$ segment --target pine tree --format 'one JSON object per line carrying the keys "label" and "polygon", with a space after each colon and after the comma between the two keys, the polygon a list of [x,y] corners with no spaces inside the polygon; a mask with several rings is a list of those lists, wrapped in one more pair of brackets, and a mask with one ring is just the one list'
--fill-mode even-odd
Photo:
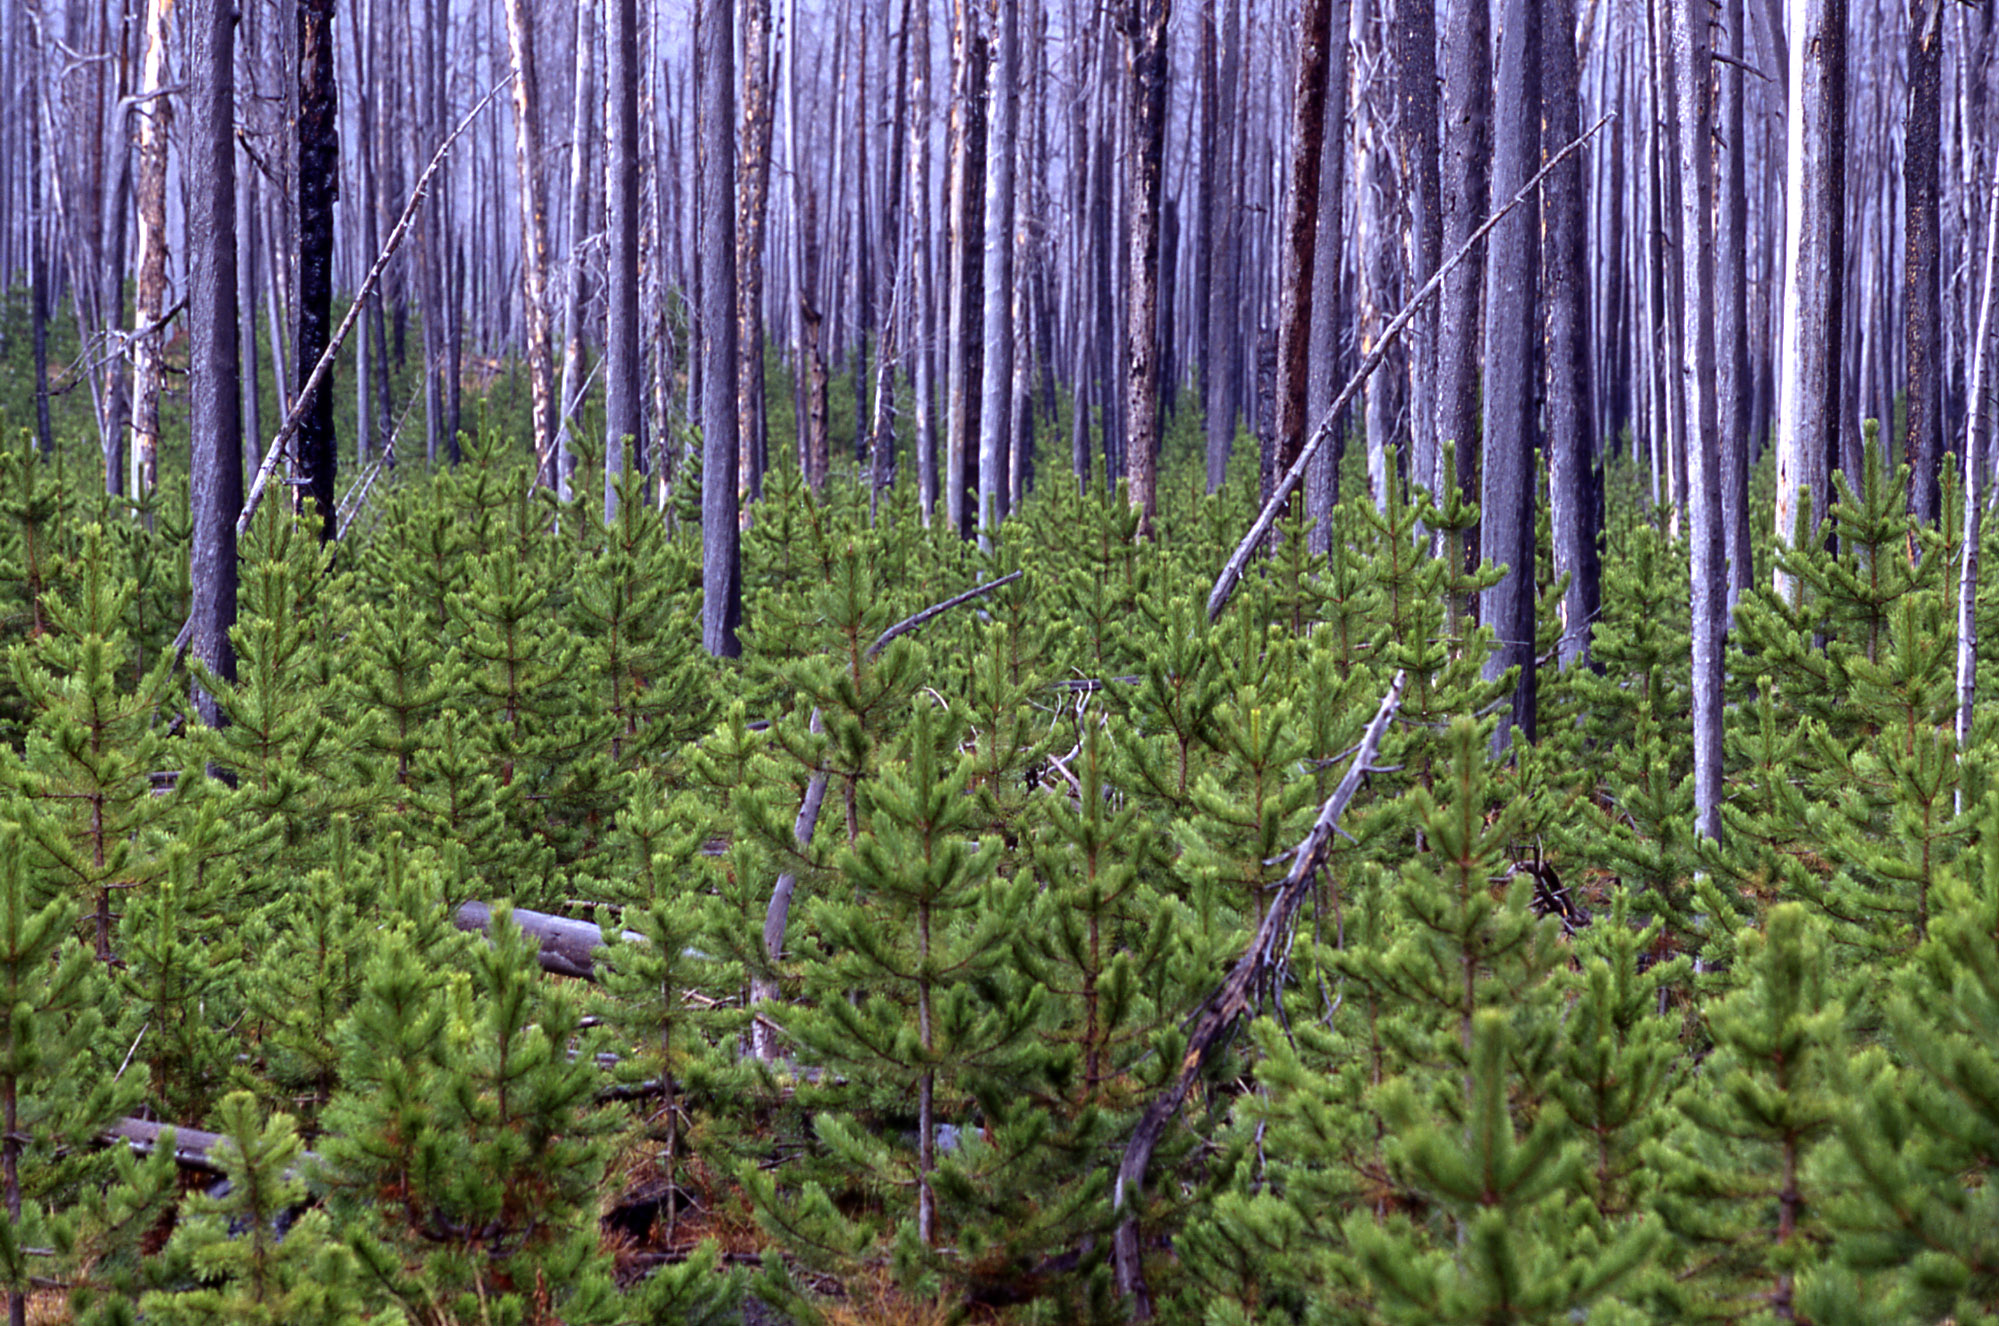
{"label": "pine tree", "polygon": [[218,1118],[223,1139],[214,1154],[226,1177],[218,1192],[191,1195],[182,1207],[182,1219],[152,1273],[162,1278],[185,1274],[201,1286],[184,1292],[154,1291],[140,1304],[147,1320],[169,1323],[245,1323],[257,1326],[354,1326],[366,1320],[360,1309],[355,1262],[322,1209],[292,1217],[307,1195],[298,1166],[303,1149],[291,1118],[280,1113],[263,1120],[251,1094],[238,1091],[220,1101]]}
{"label": "pine tree", "polygon": [[[953,755],[964,732],[952,716],[918,700],[898,759],[869,784],[868,830],[839,859],[845,890],[814,900],[809,917],[824,956],[808,967],[812,1006],[792,1011],[790,1031],[805,1057],[846,1082],[827,1091],[816,1134],[832,1160],[861,1183],[886,1220],[886,1228],[828,1226],[823,1201],[808,1192],[800,1202],[780,1201],[768,1183],[753,1186],[761,1217],[782,1237],[842,1248],[891,1231],[904,1283],[923,1285],[942,1272],[962,1276],[1004,1228],[975,1220],[997,1184],[1031,1155],[1043,1125],[1021,1113],[1021,1089],[1035,1077],[1029,1037],[1041,1013],[1038,993],[1017,975],[1011,952],[1022,940],[1034,892],[1033,877],[995,878],[999,842],[968,845],[979,811],[965,793],[972,761]],[[913,1145],[861,1123],[884,1115],[916,1124]],[[939,1259],[933,1248],[957,1245],[962,1259]]]}
{"label": "pine tree", "polygon": [[76,902],[62,893],[43,902],[31,884],[26,843],[16,825],[0,825],[0,1035],[0,1245],[0,1282],[16,1312],[30,1291],[33,1279],[50,1271],[38,1248],[73,1254],[77,1234],[74,1213],[63,1209],[74,1200],[76,1186],[102,1184],[104,1164],[87,1159],[90,1145],[102,1128],[136,1106],[144,1091],[144,1072],[119,1077],[108,1059],[115,1054],[103,1023],[105,977],[101,967],[74,935]]}
{"label": "pine tree", "polygon": [[1825,936],[1800,903],[1784,903],[1770,910],[1761,931],[1739,935],[1740,986],[1708,1009],[1705,1022],[1715,1048],[1677,1097],[1684,1121],[1670,1141],[1658,1204],[1674,1239],[1671,1280],[1659,1284],[1660,1309],[1681,1317],[1742,1318],[1764,1303],[1780,1318],[1793,1314],[1799,1277],[1821,1261],[1829,1194],[1814,1164],[1836,1125],[1846,1012],[1828,965]]}
{"label": "pine tree", "polygon": [[161,711],[171,684],[172,659],[164,654],[129,690],[123,678],[129,655],[123,619],[133,591],[130,582],[115,577],[111,542],[99,526],[84,529],[74,598],[45,595],[37,608],[44,630],[9,652],[10,670],[32,716],[20,763],[7,769],[40,876],[85,905],[100,960],[113,957],[114,897],[156,878],[160,865],[141,833],[165,811],[166,802],[153,796],[152,775],[171,768]]}

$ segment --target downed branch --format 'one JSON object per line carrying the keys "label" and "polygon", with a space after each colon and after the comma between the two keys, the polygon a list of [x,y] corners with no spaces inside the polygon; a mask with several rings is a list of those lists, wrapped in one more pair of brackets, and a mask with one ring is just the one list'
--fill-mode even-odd
{"label": "downed branch", "polygon": [[[538,961],[544,971],[585,980],[594,980],[594,951],[604,944],[602,929],[598,924],[525,909],[514,909],[512,920],[525,933],[539,942]],[[454,923],[461,931],[486,934],[492,921],[490,904],[473,900],[461,904],[454,913]],[[644,938],[636,932],[624,931],[621,937],[625,942],[644,943]]]}
{"label": "downed branch", "polygon": [[[100,1135],[106,1142],[123,1142],[140,1155],[150,1155],[160,1148],[163,1138],[170,1134],[173,1159],[182,1167],[220,1172],[225,1168],[217,1154],[218,1148],[229,1139],[223,1134],[128,1117],[121,1120]],[[313,1152],[301,1150],[298,1157],[300,1163],[316,1163],[317,1157]]]}
{"label": "downed branch", "polygon": [[1112,1206],[1123,1215],[1115,1234],[1113,1253],[1118,1292],[1133,1299],[1134,1316],[1141,1319],[1151,1316],[1151,1301],[1141,1273],[1137,1209],[1146,1169],[1168,1121],[1177,1113],[1191,1087],[1236,1019],[1247,1012],[1288,948],[1291,923],[1329,849],[1340,817],[1379,753],[1381,741],[1402,701],[1407,673],[1397,671],[1342,780],[1324,803],[1309,832],[1292,853],[1292,863],[1245,952],[1192,1019],[1186,1052],[1176,1078],[1149,1104],[1126,1146],[1116,1176]]}
{"label": "downed branch", "polygon": [[1255,549],[1263,542],[1319,449],[1333,437],[1335,419],[1339,419],[1417,313],[1441,290],[1446,277],[1464,262],[1500,220],[1532,197],[1542,181],[1560,162],[1579,149],[1616,116],[1612,111],[1548,159],[1541,169],[1502,207],[1495,211],[1440,267],[1381,333],[1376,343],[1334,401],[1288,471],[1281,478],[1247,534],[1226,563],[1209,597],[1206,614],[1211,622],[1219,618]]}

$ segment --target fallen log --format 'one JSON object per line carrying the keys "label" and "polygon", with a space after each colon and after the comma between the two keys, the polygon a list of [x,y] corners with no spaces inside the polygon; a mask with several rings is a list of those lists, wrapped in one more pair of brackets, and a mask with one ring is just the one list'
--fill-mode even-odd
{"label": "fallen log", "polygon": [[[172,1154],[176,1163],[184,1167],[219,1172],[224,1168],[216,1155],[217,1148],[228,1138],[222,1134],[129,1117],[124,1118],[100,1135],[106,1142],[122,1142],[140,1155],[151,1155],[160,1148],[164,1135],[172,1133]],[[299,1154],[301,1164],[318,1160],[314,1152],[302,1150]]]}
{"label": "fallen log", "polygon": [[[594,951],[605,943],[601,928],[595,923],[519,908],[512,910],[512,920],[524,933],[537,940],[539,964],[545,971],[584,980],[594,980]],[[471,900],[460,905],[453,915],[458,930],[486,935],[491,923],[492,907],[487,903]],[[633,931],[624,931],[622,937],[627,942],[645,942],[643,936]]]}
{"label": "fallen log", "polygon": [[1235,1021],[1248,1012],[1288,949],[1291,923],[1329,849],[1339,819],[1377,756],[1382,739],[1402,700],[1407,674],[1397,671],[1341,782],[1323,805],[1311,829],[1292,854],[1292,863],[1248,946],[1221,984],[1190,1020],[1188,1045],[1178,1074],[1151,1103],[1133,1131],[1116,1174],[1112,1207],[1121,1217],[1114,1236],[1113,1253],[1117,1290],[1132,1300],[1134,1319],[1150,1318],[1153,1307],[1141,1271],[1137,1205],[1149,1160],[1167,1125]]}

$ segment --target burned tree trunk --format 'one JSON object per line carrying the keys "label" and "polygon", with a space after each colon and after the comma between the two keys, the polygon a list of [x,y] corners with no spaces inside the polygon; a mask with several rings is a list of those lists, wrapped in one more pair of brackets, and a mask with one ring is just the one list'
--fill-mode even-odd
{"label": "burned tree trunk", "polygon": [[507,0],[506,11],[512,63],[516,161],[522,230],[522,288],[526,327],[526,352],[533,405],[536,480],[546,486],[555,483],[555,444],[557,413],[549,318],[546,194],[542,178],[542,150],[539,89],[534,42],[534,15],[524,0]]}
{"label": "burned tree trunk", "polygon": [[1129,175],[1126,228],[1129,243],[1127,401],[1125,462],[1130,481],[1130,502],[1140,510],[1138,537],[1149,539],[1157,512],[1156,472],[1160,434],[1158,318],[1161,179],[1166,121],[1168,0],[1128,0],[1123,13],[1130,89],[1126,153]]}
{"label": "burned tree trunk", "polygon": [[[319,360],[331,334],[335,212],[339,174],[338,93],[334,59],[334,0],[300,0],[297,9],[297,233],[296,360],[304,377]],[[333,480],[338,458],[330,374],[312,394],[297,434],[298,498],[312,498],[321,524],[321,542],[331,541],[338,529]]]}

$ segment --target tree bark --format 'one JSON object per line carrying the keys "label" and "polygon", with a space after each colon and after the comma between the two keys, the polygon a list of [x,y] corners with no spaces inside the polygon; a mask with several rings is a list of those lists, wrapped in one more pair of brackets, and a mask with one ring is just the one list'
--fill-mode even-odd
{"label": "tree bark", "polygon": [[917,472],[920,520],[927,529],[932,521],[938,493],[933,366],[936,362],[931,350],[935,332],[931,277],[930,140],[931,108],[930,17],[927,4],[911,5],[906,34],[910,75],[907,135],[909,172],[910,225],[908,314],[916,334],[916,353],[911,357],[914,403],[912,442]]}
{"label": "tree bark", "polygon": [[1904,456],[1911,469],[1910,511],[1925,523],[1936,523],[1940,514],[1939,478],[1943,443],[1942,311],[1939,188],[1941,145],[1942,0],[1917,0],[1912,4],[1903,179],[1905,203],[1905,321],[1907,432]]}
{"label": "tree bark", "polygon": [[701,236],[703,397],[702,418],[703,645],[712,656],[738,657],[741,598],[738,513],[737,316],[735,210],[735,115],[732,0],[701,0],[702,144]]}
{"label": "tree bark", "polygon": [[586,287],[585,249],[590,222],[591,146],[596,137],[592,114],[594,34],[592,28],[594,6],[590,0],[580,0],[577,6],[570,150],[570,179],[566,209],[569,235],[569,256],[564,273],[563,354],[556,429],[554,485],[561,503],[572,500],[571,474],[576,463],[572,443],[572,419],[582,400],[586,353],[582,324]]}
{"label": "tree bark", "polygon": [[642,387],[644,364],[640,335],[640,190],[639,84],[643,75],[636,0],[609,0],[606,45],[609,100],[607,193],[609,244],[607,259],[608,312],[605,349],[606,425],[604,509],[607,526],[618,517],[618,487],[627,466],[627,447],[637,448],[642,429]]}
{"label": "tree bark", "polygon": [[[1288,470],[1302,448],[1307,427],[1311,337],[1314,315],[1314,283],[1320,234],[1320,202],[1332,44],[1337,39],[1344,48],[1346,27],[1335,29],[1333,0],[1303,0],[1298,21],[1296,65],[1292,101],[1290,184],[1282,224],[1283,253],[1278,331],[1277,421],[1274,462],[1261,487],[1266,501],[1277,476]],[[1347,5],[1338,5],[1344,19]]]}
{"label": "tree bark", "polygon": [[1717,173],[1722,193],[1716,220],[1716,401],[1721,463],[1721,510],[1730,613],[1751,582],[1752,550],[1750,539],[1748,477],[1754,394],[1750,371],[1747,168],[1748,149],[1743,64],[1745,57],[1743,0],[1727,0],[1722,21],[1728,34],[1730,62],[1717,70],[1720,99],[1719,151],[1725,166]]}
{"label": "tree bark", "polygon": [[769,166],[774,124],[770,54],[771,12],[769,0],[744,0],[741,128],[736,266],[738,287],[738,486],[742,501],[760,499],[766,465],[763,344],[764,235],[768,204]]}
{"label": "tree bark", "polygon": [[1015,177],[1020,92],[1018,0],[994,0],[993,64],[989,87],[989,140],[986,155],[984,221],[982,335],[985,349],[978,434],[978,508],[975,520],[982,548],[990,549],[989,529],[1007,515],[1015,345],[1013,318]]}
{"label": "tree bark", "polygon": [[986,76],[985,39],[978,29],[978,11],[972,0],[954,0],[952,42],[953,91],[950,134],[949,197],[949,235],[951,276],[947,344],[947,398],[945,488],[947,518],[962,537],[970,537],[976,514],[975,440],[979,435],[982,358],[978,316],[983,269],[975,254],[974,236],[983,236],[983,192],[973,181],[983,178],[985,151],[983,99]]}
{"label": "tree bark", "polygon": [[1157,513],[1156,471],[1160,438],[1158,318],[1160,219],[1168,73],[1167,25],[1171,0],[1127,0],[1123,10],[1130,92],[1126,154],[1129,172],[1126,227],[1129,250],[1125,455],[1132,505],[1140,510],[1138,538],[1150,539]]}
{"label": "tree bark", "polygon": [[1219,131],[1213,138],[1216,195],[1208,204],[1212,210],[1208,238],[1209,293],[1206,308],[1196,313],[1206,318],[1205,337],[1209,359],[1203,366],[1207,490],[1214,493],[1223,483],[1233,446],[1240,405],[1240,373],[1242,350],[1238,334],[1237,305],[1240,256],[1240,172],[1235,157],[1235,132],[1240,109],[1234,103],[1241,57],[1241,0],[1231,0],[1210,85]]}
{"label": "tree bark", "polygon": [[542,177],[541,105],[534,42],[534,14],[525,0],[505,0],[513,83],[516,164],[522,231],[522,290],[525,320],[526,351],[533,407],[536,481],[548,487],[555,483],[555,445],[559,404],[556,400],[549,317],[546,193]]}
{"label": "tree bark", "polygon": [[[1506,748],[1516,727],[1529,743],[1535,735],[1535,564],[1536,431],[1534,380],[1540,229],[1532,209],[1521,209],[1496,226],[1488,245],[1484,350],[1485,410],[1481,497],[1481,556],[1487,563],[1506,566],[1505,576],[1481,594],[1481,621],[1493,628],[1496,642],[1483,670],[1488,681],[1516,666],[1519,670],[1512,711],[1493,735],[1495,752]],[[1535,173],[1540,147],[1541,0],[1507,0],[1499,38],[1492,188],[1500,196],[1510,195]]]}
{"label": "tree bark", "polygon": [[[1595,463],[1591,421],[1585,185],[1582,160],[1574,158],[1555,167],[1543,185],[1544,283],[1547,305],[1546,419],[1548,434],[1549,503],[1555,575],[1570,577],[1562,605],[1563,624],[1557,658],[1562,669],[1588,662],[1592,627],[1601,601]],[[1551,156],[1579,132],[1578,72],[1575,39],[1575,0],[1550,0],[1543,31],[1544,124],[1541,150]]]}
{"label": "tree bark", "polygon": [[139,122],[136,255],[137,269],[135,322],[136,334],[132,347],[134,386],[130,493],[141,499],[155,487],[160,430],[159,401],[164,384],[163,346],[167,336],[160,322],[164,313],[167,275],[167,154],[172,118],[172,98],[165,94],[167,25],[172,0],[148,0],[141,81],[147,95],[137,112]]}
{"label": "tree bark", "polygon": [[[243,500],[239,368],[236,309],[234,146],[234,4],[229,0],[191,0],[186,139],[188,166],[190,454],[192,537],[190,560],[191,652],[219,678],[234,680],[236,658],[228,635],[236,619],[236,522]],[[201,720],[212,728],[224,721],[213,697],[197,689],[196,704]]]}
{"label": "tree bark", "polygon": [[[1456,253],[1481,223],[1488,209],[1491,157],[1491,63],[1488,9],[1481,3],[1454,4],[1445,28],[1440,194],[1444,252]],[[1474,498],[1480,440],[1479,379],[1481,297],[1484,289],[1486,248],[1482,243],[1444,283],[1438,317],[1436,396],[1439,467],[1431,486],[1441,499],[1447,485],[1455,485],[1467,501]],[[1451,635],[1461,636],[1472,605],[1460,599],[1451,604]],[[1434,550],[1456,566],[1463,566],[1471,551],[1468,546],[1441,547]],[[1455,474],[1442,473],[1443,446],[1455,443]]]}
{"label": "tree bark", "polygon": [[[1783,308],[1775,534],[1788,547],[1797,531],[1801,489],[1811,492],[1806,530],[1816,532],[1826,515],[1830,458],[1839,454],[1841,385],[1837,350],[1843,319],[1844,223],[1845,0],[1789,0],[1792,25],[1786,180],[1785,297]],[[1777,568],[1772,579],[1777,592],[1788,601],[1798,593],[1794,579]]]}
{"label": "tree bark", "polygon": [[[1401,107],[1400,124],[1405,195],[1410,216],[1409,289],[1420,289],[1434,272],[1443,252],[1438,140],[1439,106],[1436,49],[1435,6],[1422,0],[1408,0],[1398,15],[1397,82]],[[1435,484],[1438,449],[1437,416],[1429,404],[1437,398],[1438,310],[1426,305],[1407,346],[1411,401],[1417,404],[1410,417],[1411,450],[1406,470],[1414,483]],[[1566,137],[1555,144],[1556,149],[1577,135],[1573,123]]]}
{"label": "tree bark", "polygon": [[[339,195],[338,91],[335,70],[334,0],[299,0],[297,7],[297,235],[296,361],[303,366],[317,363],[331,334],[335,204]],[[333,480],[338,457],[331,375],[313,393],[297,435],[299,500],[309,496],[316,504],[322,543],[330,541],[338,529]]]}
{"label": "tree bark", "polygon": [[1723,759],[1723,660],[1727,615],[1727,584],[1721,516],[1720,440],[1715,393],[1714,254],[1710,235],[1712,110],[1709,95],[1711,60],[1707,14],[1673,5],[1673,34],[1680,127],[1679,154],[1683,291],[1681,381],[1687,425],[1688,525],[1691,545],[1692,701],[1696,833],[1711,840],[1720,839]]}

